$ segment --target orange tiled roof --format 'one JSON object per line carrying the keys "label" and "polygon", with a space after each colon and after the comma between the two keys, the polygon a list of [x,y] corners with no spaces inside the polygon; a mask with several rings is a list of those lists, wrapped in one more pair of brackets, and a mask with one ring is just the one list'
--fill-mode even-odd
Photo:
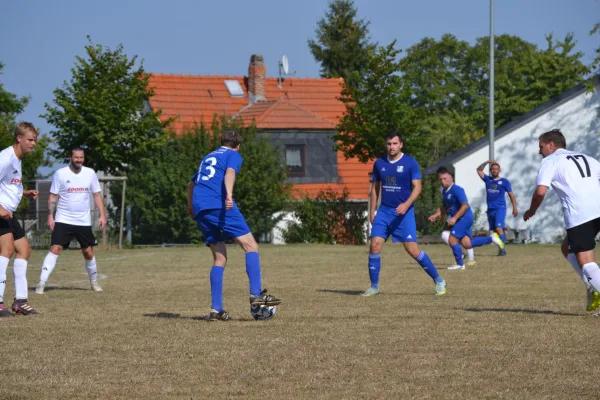
{"label": "orange tiled roof", "polygon": [[252,104],[242,109],[234,118],[243,120],[245,125],[249,125],[254,120],[258,129],[299,129],[336,130],[336,124],[304,108],[294,104],[283,97],[273,101],[265,101]]}
{"label": "orange tiled roof", "polygon": [[[162,119],[177,117],[171,128],[177,133],[181,133],[195,124],[205,123],[209,127],[215,115],[230,118],[234,116],[241,118],[248,124],[255,118],[260,129],[334,129],[345,110],[344,104],[338,100],[342,86],[342,79],[284,78],[280,88],[277,78],[265,78],[265,94],[267,101],[249,104],[247,78],[240,76],[202,76],[155,74],[150,76],[150,87],[156,92],[149,102],[153,109],[162,109]],[[319,184],[300,184],[294,185],[296,196],[301,192],[313,196],[323,189],[328,188],[341,192],[345,186],[348,190],[350,199],[367,200],[369,184],[368,175],[372,168],[373,162],[364,164],[354,159],[345,160],[342,153],[337,152],[339,183],[327,185]],[[225,80],[237,80],[243,91],[243,96],[233,98],[225,85]]]}

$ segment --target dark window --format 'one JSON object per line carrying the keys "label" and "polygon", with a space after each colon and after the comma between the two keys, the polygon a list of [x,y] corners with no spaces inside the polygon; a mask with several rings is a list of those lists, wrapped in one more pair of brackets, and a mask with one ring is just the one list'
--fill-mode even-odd
{"label": "dark window", "polygon": [[287,171],[289,177],[301,177],[305,176],[306,171],[305,164],[305,145],[285,145],[285,156]]}

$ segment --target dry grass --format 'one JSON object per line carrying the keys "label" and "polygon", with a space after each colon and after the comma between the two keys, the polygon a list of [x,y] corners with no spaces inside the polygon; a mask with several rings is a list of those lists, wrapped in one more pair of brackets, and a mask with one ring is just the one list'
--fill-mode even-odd
{"label": "dry grass", "polygon": [[[560,256],[558,246],[512,246],[506,258],[495,257],[495,247],[479,250],[478,265],[466,271],[445,271],[452,258],[447,246],[424,246],[447,280],[449,295],[436,299],[433,284],[399,246],[386,245],[382,258],[382,295],[367,299],[356,295],[368,287],[365,247],[308,246],[262,247],[264,285],[285,301],[274,320],[266,322],[251,321],[247,299],[248,287],[241,250],[232,249],[225,277],[225,308],[238,320],[210,323],[202,320],[210,305],[209,280],[210,255],[207,249],[154,249],[105,252],[96,255],[105,293],[91,293],[88,288],[80,252],[67,252],[61,257],[49,284],[60,285],[42,296],[31,293],[30,301],[43,315],[0,320],[0,399],[93,398],[110,399],[225,398],[293,399],[297,398],[486,399],[596,399],[600,397],[600,369],[595,336],[600,319],[584,315],[585,295],[582,284]],[[35,252],[29,266],[29,284],[35,286],[44,252]],[[6,299],[12,297],[13,273],[9,271]]]}

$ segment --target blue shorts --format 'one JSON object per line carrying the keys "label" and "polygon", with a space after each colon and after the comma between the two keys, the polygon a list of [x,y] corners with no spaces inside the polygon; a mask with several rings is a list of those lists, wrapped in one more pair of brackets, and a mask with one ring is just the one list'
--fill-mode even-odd
{"label": "blue shorts", "polygon": [[487,213],[488,217],[489,229],[492,230],[499,228],[505,229],[506,207],[501,209],[488,209]]}
{"label": "blue shorts", "polygon": [[230,210],[220,209],[205,210],[198,213],[195,218],[205,240],[206,245],[214,244],[242,236],[251,232],[243,216],[238,208],[235,208]]}
{"label": "blue shorts", "polygon": [[414,213],[414,208],[409,209],[404,215],[396,215],[394,208],[380,206],[374,220],[371,232],[371,237],[380,237],[387,239],[391,234],[392,238],[392,242],[416,242],[417,238],[416,223]]}
{"label": "blue shorts", "polygon": [[450,227],[450,235],[455,237],[461,239],[466,236],[472,237],[473,214],[469,213],[468,215],[465,215],[458,220],[455,225]]}

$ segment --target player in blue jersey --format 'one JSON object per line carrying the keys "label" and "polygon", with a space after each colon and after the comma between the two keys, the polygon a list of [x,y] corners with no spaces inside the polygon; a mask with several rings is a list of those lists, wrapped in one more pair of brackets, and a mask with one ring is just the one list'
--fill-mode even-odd
{"label": "player in blue jersey", "polygon": [[[462,253],[462,247],[469,249],[474,247],[472,243],[478,238],[471,239],[474,216],[468,202],[466,194],[463,188],[454,183],[454,177],[446,167],[440,167],[436,172],[442,186],[442,205],[434,214],[429,217],[429,221],[433,222],[440,217],[447,217],[446,222],[450,230],[449,243],[456,261],[456,264],[447,268],[452,270],[459,269],[465,269]],[[481,238],[493,242],[503,249],[504,245],[497,234],[493,233],[491,237]],[[487,244],[481,241],[477,245]]]}
{"label": "player in blue jersey", "polygon": [[214,261],[210,276],[212,303],[209,320],[227,320],[231,318],[223,308],[223,274],[227,259],[227,253],[224,241],[228,239],[233,239],[246,251],[246,270],[250,285],[250,305],[255,306],[263,305],[272,306],[278,304],[282,301],[266,293],[266,289],[262,291],[260,261],[258,251],[258,246],[244,218],[232,197],[236,176],[239,172],[242,164],[242,158],[238,151],[243,140],[241,136],[236,130],[229,130],[222,133],[220,148],[205,156],[202,160],[197,171],[188,185],[188,213],[195,218],[208,246],[212,252]]}
{"label": "player in blue jersey", "polygon": [[[372,224],[370,250],[368,264],[371,287],[361,295],[366,296],[373,296],[379,294],[380,254],[384,243],[391,234],[392,242],[401,242],[409,255],[415,259],[435,283],[436,295],[444,295],[446,291],[446,281],[440,277],[436,268],[427,254],[418,247],[417,239],[416,223],[414,213],[414,203],[422,191],[420,169],[416,159],[402,152],[403,143],[401,133],[394,131],[386,135],[387,157],[377,159],[373,167],[372,179],[373,185],[370,195],[370,204],[369,217]],[[375,214],[380,191],[381,189],[381,205]]]}
{"label": "player in blue jersey", "polygon": [[[515,197],[510,182],[505,178],[499,177],[501,170],[500,166],[495,160],[488,160],[480,165],[477,169],[478,176],[484,181],[486,187],[487,203],[487,213],[490,232],[491,231],[497,232],[502,241],[505,242],[505,234],[504,234],[506,214],[506,207],[505,194],[508,194],[512,204],[512,213],[515,218],[518,214],[518,210]],[[484,167],[490,163],[490,177],[484,173]],[[506,249],[501,249],[498,254],[500,256],[506,256]]]}

